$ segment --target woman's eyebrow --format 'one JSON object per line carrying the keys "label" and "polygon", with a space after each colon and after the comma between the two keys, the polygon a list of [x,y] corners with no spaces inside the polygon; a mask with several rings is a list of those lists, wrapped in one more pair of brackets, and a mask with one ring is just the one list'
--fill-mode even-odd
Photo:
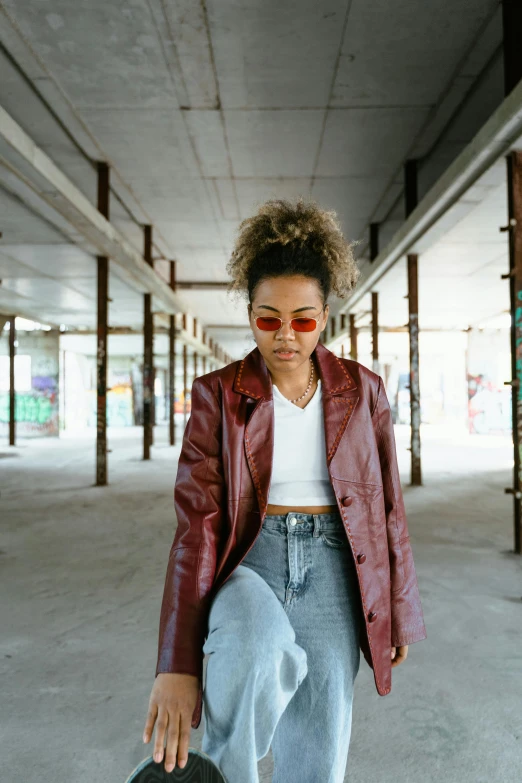
{"label": "woman's eyebrow", "polygon": [[[303,307],[293,310],[292,313],[295,313],[300,312],[304,310],[313,309],[313,310],[318,309],[314,306],[303,306]],[[278,309],[268,305],[258,305],[257,308],[262,308],[271,310],[275,312],[280,312]]]}

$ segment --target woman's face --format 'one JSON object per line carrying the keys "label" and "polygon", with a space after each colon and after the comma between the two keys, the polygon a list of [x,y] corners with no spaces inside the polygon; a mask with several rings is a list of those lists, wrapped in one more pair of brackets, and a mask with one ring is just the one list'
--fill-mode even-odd
{"label": "woman's face", "polygon": [[[326,327],[329,308],[327,304],[323,311],[323,303],[319,286],[315,280],[299,275],[291,275],[267,279],[260,282],[256,288],[252,306],[248,306],[250,324],[258,347],[269,369],[276,373],[292,372],[306,363],[317,345],[321,331]],[[263,331],[256,326],[255,319],[259,316],[277,316],[285,322],[278,331]],[[290,322],[294,317],[312,317],[318,319],[315,329],[309,332],[293,331]]]}

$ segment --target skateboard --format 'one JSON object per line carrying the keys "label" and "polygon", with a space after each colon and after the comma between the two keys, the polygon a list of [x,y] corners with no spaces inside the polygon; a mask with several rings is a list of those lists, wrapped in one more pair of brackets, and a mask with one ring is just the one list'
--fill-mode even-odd
{"label": "skateboard", "polygon": [[193,748],[189,748],[187,764],[184,768],[176,767],[170,772],[166,772],[164,759],[159,763],[154,761],[152,756],[148,757],[137,766],[128,778],[126,783],[227,783],[225,778],[211,759],[203,753]]}

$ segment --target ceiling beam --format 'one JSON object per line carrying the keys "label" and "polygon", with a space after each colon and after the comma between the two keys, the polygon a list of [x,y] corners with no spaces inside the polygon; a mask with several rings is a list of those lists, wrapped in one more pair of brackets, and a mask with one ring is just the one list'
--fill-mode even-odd
{"label": "ceiling beam", "polygon": [[[10,173],[10,189],[16,186],[13,179],[20,183],[21,192],[31,189],[39,200],[65,220],[75,234],[79,235],[93,247],[97,255],[107,256],[111,259],[113,272],[135,290],[141,293],[151,293],[162,305],[165,312],[173,314],[183,312],[183,305],[167,283],[146,263],[142,257],[119,231],[107,221],[88,199],[32,140],[4,108],[0,106],[0,141],[8,144],[7,157],[0,154],[0,165]],[[37,208],[37,200],[32,205],[33,209]]]}
{"label": "ceiling beam", "polygon": [[[361,281],[351,296],[336,309],[335,314],[350,311],[360,301],[397,261],[409,252],[418,252],[415,243],[427,239],[426,235],[435,225],[459,200],[481,175],[510,150],[522,134],[522,82],[520,82],[504,100],[479,131],[412,211],[386,247],[381,250],[368,268],[368,273]],[[433,243],[439,238],[439,231],[433,230]],[[450,225],[444,225],[444,234],[450,229]],[[455,222],[463,217],[460,212],[455,218]]]}

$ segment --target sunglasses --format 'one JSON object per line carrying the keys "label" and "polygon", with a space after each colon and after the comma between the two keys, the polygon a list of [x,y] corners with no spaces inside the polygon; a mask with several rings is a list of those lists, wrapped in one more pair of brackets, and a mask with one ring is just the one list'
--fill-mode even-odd
{"label": "sunglasses", "polygon": [[[281,318],[273,316],[257,316],[255,319],[255,323],[258,329],[265,331],[277,331],[282,328],[283,323],[287,323],[287,321],[283,321]],[[297,317],[291,319],[289,322],[293,331],[300,332],[311,332],[316,329],[319,318],[307,317]]]}

